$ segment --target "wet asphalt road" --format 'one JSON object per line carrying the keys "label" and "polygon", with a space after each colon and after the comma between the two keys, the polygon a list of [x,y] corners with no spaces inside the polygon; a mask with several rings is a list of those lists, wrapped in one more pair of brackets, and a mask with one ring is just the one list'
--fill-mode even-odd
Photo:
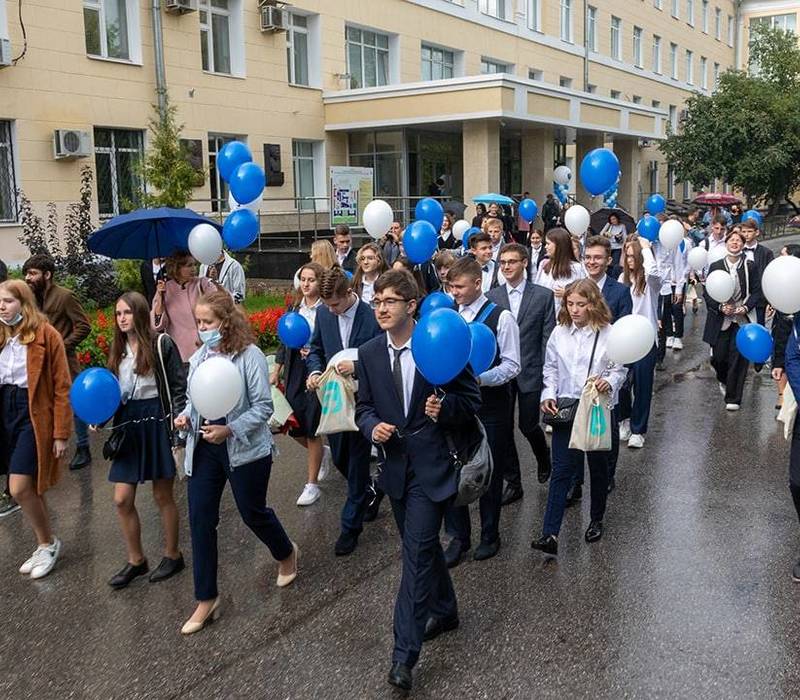
{"label": "wet asphalt road", "polygon": [[[699,338],[702,314],[688,318],[686,350],[670,355],[665,372],[659,373],[650,431],[644,451],[622,451],[615,491],[609,501],[604,540],[589,547],[582,539],[588,520],[588,501],[565,516],[558,562],[545,560],[528,545],[540,530],[547,489],[536,483],[534,469],[524,469],[525,499],[503,510],[501,553],[489,562],[466,562],[453,571],[461,611],[461,629],[426,646],[415,674],[414,698],[664,698],[800,697],[799,587],[789,575],[800,551],[798,526],[787,487],[788,447],[774,418],[775,389],[766,373],[748,378],[742,411],[726,414]],[[32,548],[31,534],[17,514],[0,522],[0,696],[12,698],[395,698],[385,679],[392,647],[391,614],[400,571],[399,541],[386,503],[377,522],[367,525],[355,555],[342,559],[332,555],[346,483],[336,474],[323,484],[324,499],[306,510],[293,505],[304,482],[304,452],[282,437],[270,485],[270,501],[301,549],[299,580],[287,590],[275,588],[276,565],[239,519],[229,492],[225,494],[220,529],[220,588],[225,598],[221,619],[202,633],[183,639],[178,629],[194,608],[190,570],[158,586],[139,580],[125,591],[111,591],[105,582],[125,561],[104,463],[98,459],[92,468],[66,475],[49,496],[56,532],[66,543],[62,560],[51,576],[36,583],[15,572]],[[146,551],[154,567],[160,558],[159,520],[146,486],[138,497]],[[517,440],[524,466],[533,463],[526,442]],[[176,486],[182,515],[186,513],[185,485]],[[188,560],[187,519],[180,524]]]}

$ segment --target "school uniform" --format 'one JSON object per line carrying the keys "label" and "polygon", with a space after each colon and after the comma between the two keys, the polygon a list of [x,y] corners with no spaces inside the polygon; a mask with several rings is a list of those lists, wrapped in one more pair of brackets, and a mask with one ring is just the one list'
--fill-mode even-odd
{"label": "school uniform", "polygon": [[29,410],[28,393],[27,346],[21,343],[18,335],[10,338],[0,352],[0,445],[3,449],[3,463],[8,474],[23,475],[35,478],[37,470],[37,451],[34,431]]}
{"label": "school uniform", "polygon": [[497,287],[499,283],[499,265],[497,261],[493,259],[489,259],[482,267],[481,287],[483,295],[484,294]]}
{"label": "school uniform", "polygon": [[354,274],[357,267],[357,251],[351,247],[344,255],[340,254],[337,250],[336,254],[337,262],[345,271]]}
{"label": "school uniform", "polygon": [[437,241],[437,250],[455,250],[462,247],[462,242],[454,236],[451,228],[446,231],[441,231]]}
{"label": "school uniform", "polygon": [[[546,270],[544,263],[539,267],[536,279],[533,282],[552,291],[559,287],[566,288],[570,283],[587,277],[585,270],[580,262],[570,262],[570,273],[568,277],[560,278],[554,278],[552,272]],[[561,307],[562,300],[554,297],[555,313],[557,317]]]}
{"label": "school uniform", "polygon": [[[691,270],[688,263],[688,255],[693,245],[691,238],[686,236],[672,252],[672,259],[670,269],[671,274],[669,279],[670,289],[669,298],[665,299],[662,305],[662,334],[665,339],[670,337],[682,339],[684,334],[684,322],[685,318],[684,303],[689,275]],[[665,355],[666,346],[664,343],[662,355],[662,346],[660,346],[660,354],[663,359]],[[679,295],[681,297],[679,301],[675,298]]]}
{"label": "school uniform", "polygon": [[537,249],[530,245],[529,254],[528,276],[530,280],[535,282],[540,265],[547,256],[546,250],[544,244],[541,244]]}
{"label": "school uniform", "polygon": [[[760,277],[762,277],[765,269],[774,258],[774,254],[772,250],[757,242],[750,245],[745,245],[743,251],[747,260],[754,263]],[[756,308],[756,315],[757,323],[765,326],[766,314],[767,300],[764,297]]]}

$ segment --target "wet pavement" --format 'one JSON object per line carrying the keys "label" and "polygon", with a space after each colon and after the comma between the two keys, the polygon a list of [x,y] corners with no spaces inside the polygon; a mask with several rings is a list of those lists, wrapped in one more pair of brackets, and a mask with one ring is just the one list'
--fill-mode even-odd
{"label": "wet pavement", "polygon": [[[530,540],[541,528],[547,486],[537,485],[534,468],[524,469],[525,499],[503,510],[501,552],[492,561],[464,563],[452,572],[461,614],[461,628],[426,645],[415,673],[414,698],[655,698],[800,697],[800,627],[797,623],[800,588],[789,575],[800,551],[800,537],[787,486],[788,446],[774,417],[775,391],[766,371],[749,377],[741,412],[726,414],[700,338],[702,314],[688,317],[686,350],[669,355],[666,372],[660,372],[646,448],[636,452],[623,448],[602,542],[586,546],[582,535],[588,523],[588,500],[565,516],[558,563],[530,550]],[[224,606],[219,621],[199,634],[183,639],[178,629],[194,608],[190,570],[161,585],[138,581],[124,591],[112,591],[105,582],[125,561],[104,462],[78,473],[68,473],[49,496],[56,532],[65,542],[62,561],[50,576],[36,583],[15,572],[33,548],[31,535],[18,514],[0,521],[0,696],[12,698],[395,698],[385,681],[392,647],[392,610],[400,572],[399,541],[386,503],[377,522],[367,525],[355,555],[338,559],[332,554],[346,484],[336,473],[323,483],[323,499],[306,510],[293,505],[304,483],[305,452],[282,436],[270,486],[270,501],[301,550],[299,579],[285,591],[275,588],[276,565],[240,520],[228,491],[224,498],[220,529],[220,584]],[[160,560],[159,519],[147,487],[138,496],[145,546],[152,567]],[[533,464],[526,442],[517,436],[523,465]],[[182,515],[186,513],[185,484],[176,486]],[[189,559],[187,520],[181,522],[182,540]]]}

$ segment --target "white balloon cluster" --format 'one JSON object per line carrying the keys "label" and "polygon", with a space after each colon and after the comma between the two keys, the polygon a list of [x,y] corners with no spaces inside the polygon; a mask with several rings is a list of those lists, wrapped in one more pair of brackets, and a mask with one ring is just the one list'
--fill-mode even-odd
{"label": "white balloon cluster", "polygon": [[771,306],[781,312],[787,314],[794,314],[800,311],[800,260],[792,255],[778,257],[768,264],[764,271],[762,278],[762,290]]}

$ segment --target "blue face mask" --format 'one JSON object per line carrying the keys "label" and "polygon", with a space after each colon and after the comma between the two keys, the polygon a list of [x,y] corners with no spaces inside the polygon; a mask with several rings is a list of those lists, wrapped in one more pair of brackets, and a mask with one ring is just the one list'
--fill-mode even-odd
{"label": "blue face mask", "polygon": [[16,316],[12,320],[7,320],[0,318],[0,322],[7,326],[11,327],[15,326],[21,322],[23,318],[21,312],[18,312]]}
{"label": "blue face mask", "polygon": [[220,343],[222,338],[219,328],[201,331],[197,331],[201,341],[210,348],[214,348]]}

